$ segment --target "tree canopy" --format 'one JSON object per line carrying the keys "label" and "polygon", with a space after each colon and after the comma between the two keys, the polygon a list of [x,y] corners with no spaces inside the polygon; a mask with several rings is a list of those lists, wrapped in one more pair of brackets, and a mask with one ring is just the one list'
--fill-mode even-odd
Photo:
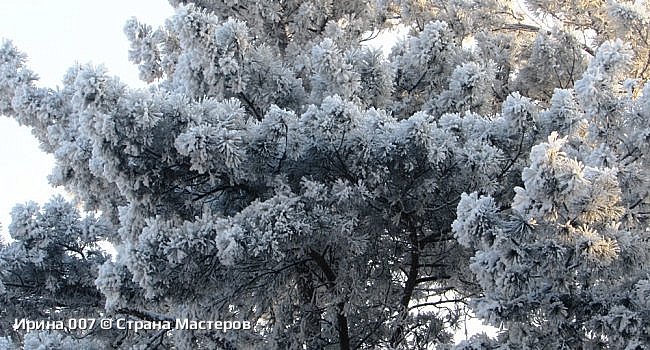
{"label": "tree canopy", "polygon": [[[98,66],[77,64],[68,71],[59,90],[38,87],[24,55],[7,40],[0,48],[0,113],[31,127],[42,148],[57,160],[49,180],[74,195],[74,204],[57,197],[42,206],[32,203],[15,206],[9,230],[13,240],[0,248],[0,331],[6,347],[42,348],[231,349],[503,349],[646,348],[650,343],[649,216],[650,74],[650,4],[646,1],[277,1],[170,1],[177,11],[160,29],[130,19],[123,30],[131,43],[129,55],[148,88],[133,90]],[[11,328],[15,319],[64,320],[77,317],[103,317],[162,322],[179,319],[251,322],[252,329],[236,331],[90,329],[38,330],[30,332]],[[453,334],[468,314],[501,329],[496,339],[481,335],[453,345]],[[400,24],[410,31],[386,55],[366,42]],[[99,248],[99,241],[110,241],[118,251],[113,258]]]}

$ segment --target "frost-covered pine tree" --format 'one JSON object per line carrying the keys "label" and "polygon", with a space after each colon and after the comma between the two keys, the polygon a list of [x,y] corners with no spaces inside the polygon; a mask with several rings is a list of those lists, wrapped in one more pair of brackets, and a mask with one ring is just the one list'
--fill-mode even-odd
{"label": "frost-covered pine tree", "polygon": [[[469,310],[503,329],[498,339],[478,337],[459,345],[466,348],[505,346],[539,348],[640,345],[648,342],[647,239],[649,112],[647,4],[610,1],[604,6],[579,2],[459,1],[234,2],[172,1],[177,13],[157,30],[134,19],[124,27],[131,44],[130,56],[149,88],[133,90],[100,68],[89,65],[71,67],[59,90],[35,87],[36,75],[26,67],[26,56],[6,41],[0,49],[0,112],[32,128],[44,151],[54,154],[57,164],[49,180],[66,188],[89,215],[84,217],[59,197],[41,208],[33,204],[15,207],[10,232],[14,240],[0,251],[0,297],[4,306],[0,312],[2,330],[17,347],[268,349],[423,349],[451,346],[452,334]],[[29,318],[62,319],[80,315],[155,321],[182,319],[248,321],[254,329],[227,332],[196,330],[93,331],[82,336],[70,330],[26,333],[5,327],[19,312]],[[410,30],[386,57],[365,42],[398,23]],[[111,260],[96,247],[99,240],[111,241],[118,254]]]}
{"label": "frost-covered pine tree", "polygon": [[617,41],[602,44],[582,77],[571,90],[557,89],[551,98],[550,107],[539,116],[548,129],[554,130],[546,141],[531,148],[528,164],[522,172],[522,185],[514,188],[515,195],[510,205],[505,207],[496,198],[476,192],[462,195],[453,228],[458,241],[475,252],[470,266],[482,288],[482,295],[472,301],[476,315],[494,325],[506,328],[496,341],[479,336],[461,345],[460,349],[494,348],[501,342],[508,348],[539,348],[570,349],[582,348],[645,349],[650,343],[650,283],[648,279],[650,253],[648,219],[650,180],[648,172],[650,103],[650,84],[646,83],[638,98],[634,98],[636,81],[622,80],[633,56],[629,46]]}
{"label": "frost-covered pine tree", "polygon": [[[98,247],[97,242],[105,238],[111,231],[111,225],[92,215],[81,218],[76,208],[61,197],[55,197],[41,208],[34,202],[16,206],[12,212],[12,220],[9,231],[14,241],[1,247],[0,252],[0,293],[2,293],[2,316],[0,326],[5,336],[16,335],[7,332],[14,326],[15,319],[46,320],[67,322],[69,318],[86,318],[99,317],[103,312],[102,304],[104,297],[94,284],[98,274],[97,267],[109,260],[109,256]],[[97,347],[102,344],[91,339],[78,343],[73,337],[83,335],[75,332],[69,335],[59,334],[53,337],[45,333],[33,332],[25,337],[25,348],[38,348],[37,344],[46,345],[46,348],[61,348],[52,344],[68,344],[66,348],[81,345]],[[13,348],[8,344],[3,344],[2,348]]]}

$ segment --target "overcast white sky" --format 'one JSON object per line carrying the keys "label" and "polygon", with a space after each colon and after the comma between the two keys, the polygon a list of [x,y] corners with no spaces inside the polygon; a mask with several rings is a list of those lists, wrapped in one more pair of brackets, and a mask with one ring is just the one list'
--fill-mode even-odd
{"label": "overcast white sky", "polygon": [[[49,0],[0,0],[0,39],[10,39],[22,51],[28,55],[28,66],[40,76],[40,85],[55,88],[61,85],[61,80],[68,68],[77,63],[104,64],[112,75],[116,75],[132,86],[145,85],[138,80],[137,68],[128,61],[128,42],[122,30],[127,19],[133,16],[156,27],[174,12],[166,0],[116,0],[104,1],[70,0],[55,1]],[[0,115],[0,221],[3,237],[10,222],[10,210],[17,203],[22,203],[32,200],[42,204],[56,191],[48,183],[46,178],[53,166],[53,158],[40,151],[28,128],[19,126],[15,121]]]}

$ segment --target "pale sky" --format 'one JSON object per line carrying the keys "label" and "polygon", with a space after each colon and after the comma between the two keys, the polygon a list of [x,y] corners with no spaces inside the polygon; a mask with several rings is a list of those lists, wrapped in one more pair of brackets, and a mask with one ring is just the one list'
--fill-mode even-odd
{"label": "pale sky", "polygon": [[[155,26],[161,25],[174,11],[166,0],[118,0],[104,1],[70,0],[0,0],[0,39],[10,39],[20,50],[28,55],[28,66],[41,77],[39,85],[54,88],[62,85],[61,81],[66,71],[77,62],[84,63],[102,64],[109,70],[109,74],[116,75],[132,86],[144,86],[138,79],[137,67],[128,61],[128,51],[129,43],[122,30],[127,19],[134,16],[142,21]],[[42,204],[55,193],[64,193],[49,186],[46,178],[53,166],[53,158],[39,150],[37,143],[27,127],[21,127],[12,119],[0,115],[0,221],[3,238],[7,233],[7,228],[10,222],[10,210],[17,203],[22,203],[32,200]]]}

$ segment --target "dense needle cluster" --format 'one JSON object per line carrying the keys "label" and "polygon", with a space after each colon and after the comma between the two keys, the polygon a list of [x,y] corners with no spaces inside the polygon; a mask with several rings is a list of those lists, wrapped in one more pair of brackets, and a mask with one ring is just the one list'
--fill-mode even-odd
{"label": "dense needle cluster", "polygon": [[[650,92],[650,6],[647,1],[276,1],[171,1],[177,13],[158,29],[131,19],[124,28],[132,46],[129,55],[149,87],[135,90],[93,65],[71,67],[58,90],[36,87],[37,76],[26,67],[26,57],[7,41],[0,46],[0,113],[31,127],[43,150],[56,156],[56,166],[49,180],[74,195],[76,206],[58,197],[41,206],[31,203],[15,206],[9,228],[13,240],[0,248],[0,344],[5,348],[264,349],[507,349],[642,348],[650,343],[649,216]],[[254,329],[234,332],[195,330],[63,330],[22,332],[11,327],[15,318],[62,320],[77,317],[106,317],[153,321],[182,319],[248,321]],[[454,345],[451,337],[467,314],[501,328],[496,338],[479,335]],[[386,56],[366,43],[399,23],[410,31]],[[111,242],[118,252],[113,259],[98,247],[99,241]]]}

